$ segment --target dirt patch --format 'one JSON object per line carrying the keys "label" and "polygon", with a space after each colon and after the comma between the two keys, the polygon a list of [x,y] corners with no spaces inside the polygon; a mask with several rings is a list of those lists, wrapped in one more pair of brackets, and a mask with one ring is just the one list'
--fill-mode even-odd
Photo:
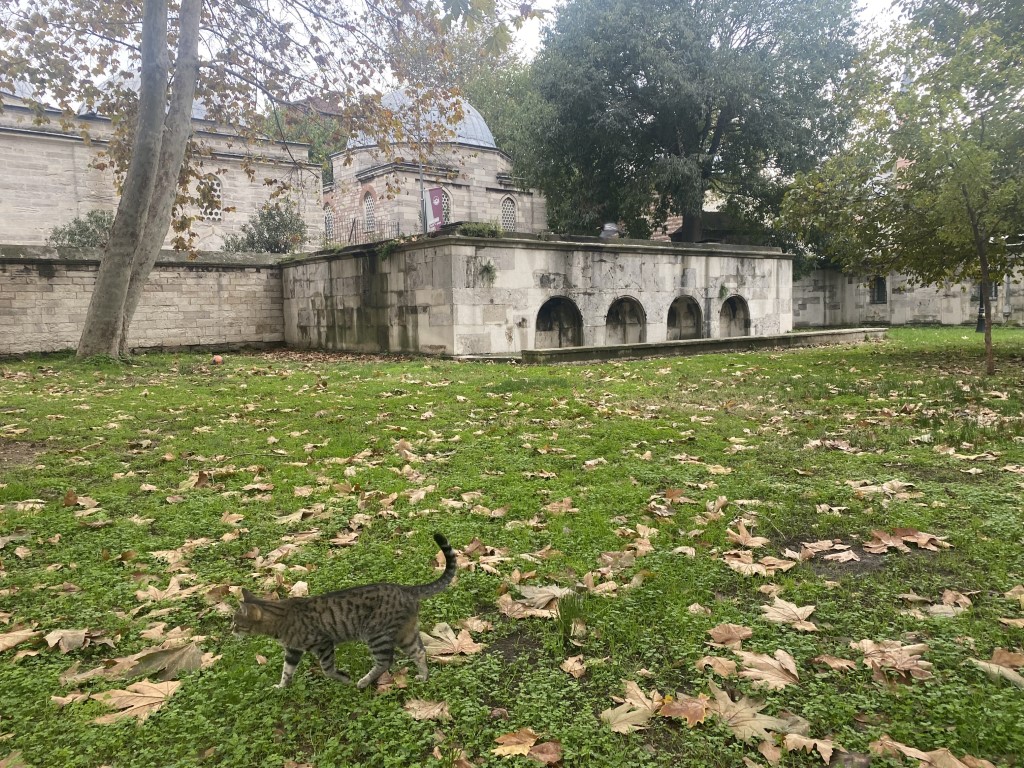
{"label": "dirt patch", "polygon": [[43,444],[25,441],[16,441],[0,438],[0,471],[32,464],[44,451]]}
{"label": "dirt patch", "polygon": [[489,645],[484,653],[501,655],[504,664],[513,664],[523,661],[531,663],[538,658],[538,653],[542,648],[542,644],[539,639],[524,629],[516,628],[509,634],[500,638]]}

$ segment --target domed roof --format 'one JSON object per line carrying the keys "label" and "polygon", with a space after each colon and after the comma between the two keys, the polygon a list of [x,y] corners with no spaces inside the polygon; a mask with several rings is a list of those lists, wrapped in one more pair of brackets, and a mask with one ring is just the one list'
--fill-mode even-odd
{"label": "domed roof", "polygon": [[[479,111],[463,99],[458,100],[463,114],[462,118],[456,125],[448,125],[436,107],[432,107],[423,114],[423,120],[433,126],[439,126],[454,131],[454,135],[446,139],[447,142],[492,149],[497,149],[493,135]],[[406,127],[406,133],[415,133],[410,119],[417,103],[414,97],[402,90],[396,90],[381,96],[381,105],[396,115]],[[378,146],[377,137],[361,132],[349,139],[347,149],[355,149]]]}

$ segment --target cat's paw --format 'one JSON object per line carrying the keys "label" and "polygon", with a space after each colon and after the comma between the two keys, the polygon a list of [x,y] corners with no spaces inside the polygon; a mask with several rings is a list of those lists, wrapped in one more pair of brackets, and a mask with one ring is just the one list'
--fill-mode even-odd
{"label": "cat's paw", "polygon": [[415,676],[415,680],[421,681],[425,681],[429,678],[427,673],[420,673]]}

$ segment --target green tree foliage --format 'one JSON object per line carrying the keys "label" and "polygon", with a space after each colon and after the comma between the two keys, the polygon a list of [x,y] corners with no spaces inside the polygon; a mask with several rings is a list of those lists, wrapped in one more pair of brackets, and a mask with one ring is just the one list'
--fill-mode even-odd
{"label": "green tree foliage", "polygon": [[97,209],[92,209],[82,216],[76,217],[66,224],[53,227],[47,239],[48,244],[58,247],[99,248],[103,247],[107,244],[114,219],[114,212]]}
{"label": "green tree foliage", "polygon": [[290,253],[298,250],[307,240],[307,227],[294,202],[286,199],[270,201],[250,216],[249,220],[241,226],[241,234],[226,236],[223,251],[238,252]]}
{"label": "green tree foliage", "polygon": [[800,176],[785,200],[783,217],[789,227],[821,245],[824,256],[860,274],[906,273],[924,284],[971,280],[980,282],[986,323],[987,369],[993,373],[990,287],[1019,266],[1021,235],[1024,231],[1024,100],[1023,46],[1019,32],[1022,15],[990,16],[984,4],[945,0],[911,5],[911,22],[865,61],[857,78],[858,91],[849,96],[861,109],[848,145],[816,171]]}
{"label": "green tree foliage", "polygon": [[700,239],[700,216],[707,192],[743,203],[735,207],[761,219],[782,199],[780,190],[795,171],[812,167],[835,143],[845,122],[830,96],[854,54],[851,0],[797,0],[785,4],[756,0],[573,0],[561,11],[534,66],[537,88],[552,110],[539,114],[535,132],[542,156],[539,181],[548,198],[549,221],[558,229],[593,234],[603,221],[622,221],[630,235],[644,237],[673,213],[687,216],[691,239]]}
{"label": "green tree foliage", "polygon": [[333,183],[333,167],[330,155],[345,150],[348,134],[345,116],[321,99],[311,99],[301,104],[287,105],[272,110],[266,121],[266,135],[285,141],[308,144],[307,160],[321,168],[322,183],[327,184]]}

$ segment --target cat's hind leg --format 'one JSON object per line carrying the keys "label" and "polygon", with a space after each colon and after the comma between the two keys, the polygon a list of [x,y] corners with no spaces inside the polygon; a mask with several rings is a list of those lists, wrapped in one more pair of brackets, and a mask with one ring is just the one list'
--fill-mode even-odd
{"label": "cat's hind leg", "polygon": [[394,655],[394,638],[390,635],[372,638],[369,645],[374,661],[374,667],[357,682],[357,688],[363,689],[375,682],[382,674],[390,669]]}
{"label": "cat's hind leg", "polygon": [[279,688],[284,688],[290,685],[296,669],[303,655],[303,651],[295,648],[286,648],[284,652],[284,663],[281,677],[279,683],[274,687]]}
{"label": "cat's hind leg", "polygon": [[399,638],[399,645],[402,651],[415,663],[418,673],[417,680],[426,680],[429,674],[426,659],[426,653],[418,630],[418,617],[414,619],[403,631]]}
{"label": "cat's hind leg", "polygon": [[327,677],[347,683],[351,680],[348,675],[343,671],[336,668],[335,663],[335,648],[333,643],[325,643],[312,649],[317,655],[322,671]]}

